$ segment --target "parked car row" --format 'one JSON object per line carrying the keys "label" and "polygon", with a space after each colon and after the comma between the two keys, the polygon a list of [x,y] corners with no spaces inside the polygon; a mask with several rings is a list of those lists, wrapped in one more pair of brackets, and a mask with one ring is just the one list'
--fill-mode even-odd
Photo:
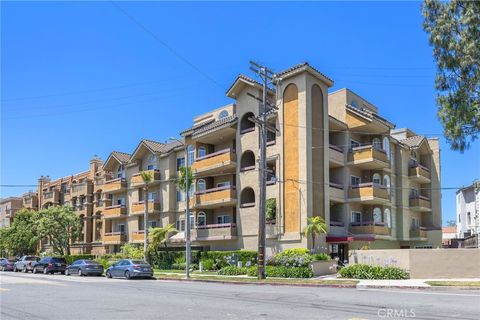
{"label": "parked car row", "polygon": [[[50,257],[45,257],[41,259],[35,256],[23,256],[16,262],[6,258],[0,258],[0,271],[7,271],[22,272],[26,273],[30,271],[35,274],[39,273],[48,274],[60,273],[68,276],[72,275],[85,276],[102,276],[104,272],[103,266],[98,262],[91,260],[76,260],[69,266],[64,258]],[[136,278],[149,278],[153,277],[153,270],[150,264],[143,260],[127,259],[122,259],[105,270],[105,274],[107,278],[111,278],[118,277],[127,279]]]}

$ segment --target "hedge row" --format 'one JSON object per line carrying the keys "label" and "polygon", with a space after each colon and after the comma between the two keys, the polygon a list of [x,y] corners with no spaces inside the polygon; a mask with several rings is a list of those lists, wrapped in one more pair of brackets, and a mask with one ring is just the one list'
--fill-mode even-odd
{"label": "hedge row", "polygon": [[395,280],[408,279],[410,274],[406,271],[397,267],[391,267],[373,266],[365,264],[352,264],[354,265],[349,265],[340,269],[339,273],[341,277],[347,278],[362,279],[391,279]]}
{"label": "hedge row", "polygon": [[[313,272],[310,268],[306,267],[295,267],[273,266],[266,266],[266,273],[267,277],[290,278],[310,278],[314,276]],[[229,266],[221,269],[217,272],[220,275],[246,275],[254,277],[258,276],[258,268],[255,266],[246,268],[244,267],[240,268],[233,266]]]}

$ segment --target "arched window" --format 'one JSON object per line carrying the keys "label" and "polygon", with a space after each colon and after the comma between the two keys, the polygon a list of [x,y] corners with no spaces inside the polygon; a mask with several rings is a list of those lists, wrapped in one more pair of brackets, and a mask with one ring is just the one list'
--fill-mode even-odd
{"label": "arched window", "polygon": [[383,149],[385,152],[387,156],[387,159],[390,160],[390,142],[388,138],[389,137],[384,137],[383,140]]}
{"label": "arched window", "polygon": [[148,156],[146,166],[146,170],[152,170],[157,169],[157,157],[153,154],[152,154]]}
{"label": "arched window", "polygon": [[199,179],[197,182],[197,191],[200,192],[205,191],[206,189],[206,183],[204,179]]}
{"label": "arched window", "polygon": [[373,184],[380,185],[381,183],[381,178],[380,174],[376,173],[374,175],[373,173],[373,177],[372,180]]}
{"label": "arched window", "polygon": [[206,156],[206,148],[204,147],[198,147],[198,152],[197,150],[198,155],[197,153],[198,158],[201,158]]}
{"label": "arched window", "polygon": [[119,178],[125,178],[125,170],[124,165],[119,165],[117,171],[116,177]]}
{"label": "arched window", "polygon": [[252,188],[248,187],[242,190],[241,195],[240,207],[244,208],[245,207],[254,207],[255,205],[255,194]]}
{"label": "arched window", "polygon": [[197,226],[201,226],[206,225],[206,216],[205,212],[199,212],[197,215]]}
{"label": "arched window", "polygon": [[187,157],[188,165],[194,164],[193,163],[195,159],[195,152],[194,147],[193,145],[189,145],[187,148]]}
{"label": "arched window", "polygon": [[388,228],[391,228],[392,227],[391,220],[391,214],[390,209],[386,208],[384,211],[384,220],[386,223]]}
{"label": "arched window", "polygon": [[219,113],[218,118],[218,120],[220,120],[229,116],[229,115],[228,111],[224,110],[223,110]]}
{"label": "arched window", "polygon": [[375,223],[383,222],[382,221],[382,212],[380,208],[377,207],[373,209],[373,218]]}
{"label": "arched window", "polygon": [[241,159],[241,165],[240,167],[241,171],[246,171],[255,169],[255,156],[253,152],[249,150],[243,153]]}
{"label": "arched window", "polygon": [[250,132],[255,130],[255,123],[248,119],[254,117],[254,115],[252,112],[248,112],[243,116],[241,120],[240,127],[241,133],[245,133]]}
{"label": "arched window", "polygon": [[383,180],[383,184],[387,189],[387,191],[390,195],[390,177],[388,175],[384,175]]}
{"label": "arched window", "polygon": [[372,142],[373,148],[377,149],[378,150],[382,150],[382,143],[380,139],[378,138],[373,138]]}

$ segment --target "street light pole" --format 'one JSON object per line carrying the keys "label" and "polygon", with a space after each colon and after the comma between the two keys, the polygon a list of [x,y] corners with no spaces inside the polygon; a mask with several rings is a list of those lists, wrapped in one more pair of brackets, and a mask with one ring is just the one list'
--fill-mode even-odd
{"label": "street light pole", "polygon": [[189,207],[189,176],[188,178],[189,168],[188,149],[186,144],[177,138],[171,137],[170,140],[174,140],[178,142],[184,146],[185,171],[185,188],[186,200],[185,198],[186,204],[186,234],[185,238],[186,242],[186,261],[185,274],[187,279],[190,278],[190,273],[191,249],[191,241],[190,232],[191,228],[190,224]]}

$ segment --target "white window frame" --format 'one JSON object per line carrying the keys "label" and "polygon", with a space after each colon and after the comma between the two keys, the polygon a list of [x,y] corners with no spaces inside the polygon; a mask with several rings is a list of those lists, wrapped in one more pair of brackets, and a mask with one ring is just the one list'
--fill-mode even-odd
{"label": "white window frame", "polygon": [[217,189],[218,188],[229,186],[230,186],[230,181],[223,181],[218,183],[217,183],[216,187],[217,185]]}
{"label": "white window frame", "polygon": [[392,227],[391,212],[392,211],[388,208],[385,208],[384,211],[384,220],[387,224],[387,227],[390,228]]}
{"label": "white window frame", "polygon": [[383,140],[383,149],[385,152],[387,156],[387,159],[390,160],[390,141],[388,137],[384,137]]}
{"label": "white window frame", "polygon": [[157,168],[157,158],[154,154],[150,154],[147,159],[147,163],[146,170],[156,170]]}
{"label": "white window frame", "polygon": [[205,179],[199,179],[197,182],[197,189],[200,193],[201,192],[206,190],[206,183]]}
{"label": "white window frame", "polygon": [[[218,216],[217,217],[217,224],[222,224],[231,223],[231,220],[230,215],[220,215]],[[229,221],[226,221],[227,220]]]}
{"label": "white window frame", "polygon": [[193,164],[195,160],[195,149],[193,145],[189,145],[187,148],[187,160],[189,165]]}
{"label": "white window frame", "polygon": [[[351,223],[361,223],[362,221],[362,213],[358,211],[351,211],[351,215],[350,220],[351,218]],[[355,221],[357,220],[353,217],[357,217],[358,215],[358,221]]]}
{"label": "white window frame", "polygon": [[382,211],[379,207],[375,207],[373,210],[372,214],[373,216],[373,220],[375,223],[379,222],[383,222]]}
{"label": "white window frame", "polygon": [[380,185],[382,184],[382,178],[380,174],[378,173],[374,173],[372,179],[373,184]]}
{"label": "white window frame", "polygon": [[372,147],[375,149],[379,150],[383,150],[382,142],[380,138],[376,137],[372,139]]}
{"label": "white window frame", "polygon": [[153,192],[148,192],[148,196],[147,197],[148,201],[156,201],[158,198],[158,193],[155,191],[151,191]]}
{"label": "white window frame", "polygon": [[198,146],[197,153],[197,158],[202,158],[202,157],[206,156],[207,152],[205,147],[201,146],[199,148]]}
{"label": "white window frame", "polygon": [[[206,225],[206,216],[205,212],[202,211],[197,214],[197,226],[202,225],[202,226]],[[200,222],[203,220],[203,223]]]}
{"label": "white window frame", "polygon": [[[353,175],[350,175],[350,182],[351,186],[359,186],[357,185],[361,184],[361,177]],[[354,178],[356,181],[358,178],[358,184],[353,184],[352,178]]]}
{"label": "white window frame", "polygon": [[119,223],[121,224],[116,224],[115,229],[116,231],[117,229],[116,233],[117,232],[125,233],[126,227],[127,226],[123,223]]}

